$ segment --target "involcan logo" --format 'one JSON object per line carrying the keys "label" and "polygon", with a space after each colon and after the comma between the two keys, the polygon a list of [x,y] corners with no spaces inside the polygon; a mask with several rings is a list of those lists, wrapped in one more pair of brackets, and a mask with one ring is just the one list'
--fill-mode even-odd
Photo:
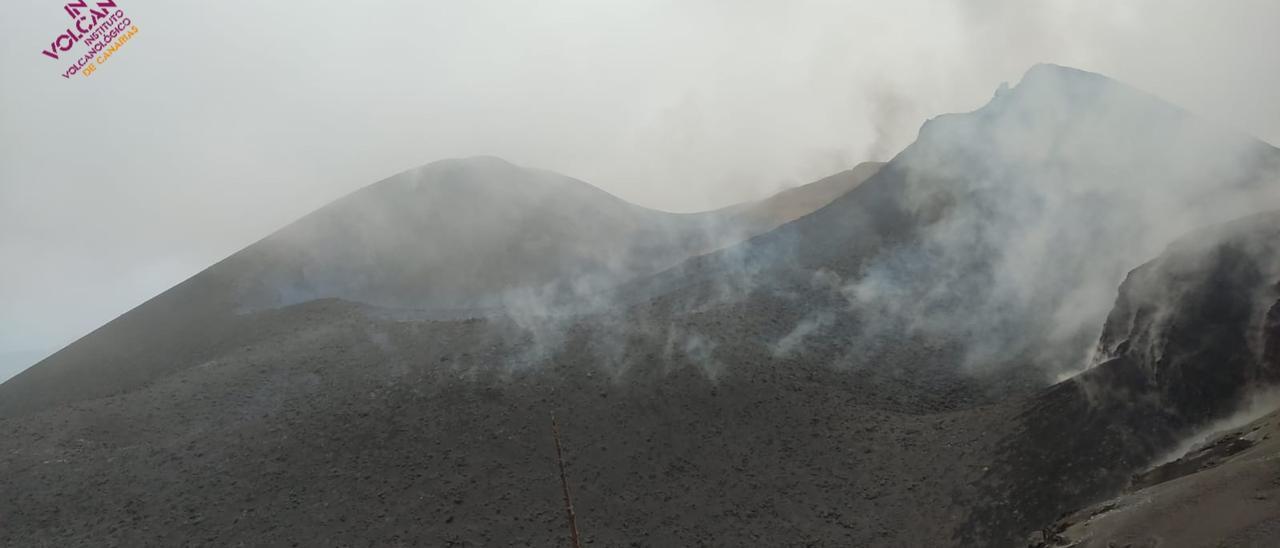
{"label": "involcan logo", "polygon": [[[71,61],[71,65],[62,73],[62,78],[69,78],[77,73],[87,77],[91,75],[137,33],[138,29],[114,0],[94,1],[83,0],[64,4],[63,9],[73,23],[51,41],[47,49],[42,50],[41,54],[56,61]],[[76,53],[79,44],[86,46],[82,53]]]}

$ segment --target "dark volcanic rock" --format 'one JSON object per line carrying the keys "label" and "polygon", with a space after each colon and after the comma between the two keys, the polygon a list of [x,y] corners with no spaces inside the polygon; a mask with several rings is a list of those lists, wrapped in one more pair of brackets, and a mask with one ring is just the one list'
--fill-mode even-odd
{"label": "dark volcanic rock", "polygon": [[1280,213],[1262,214],[1200,232],[1174,243],[1162,256],[1132,272],[1122,285],[1114,310],[1109,314],[1099,345],[1097,362],[1116,360],[1139,371],[1147,384],[1171,411],[1196,423],[1219,417],[1237,403],[1244,389],[1280,381],[1280,363],[1275,350],[1280,341],[1277,313],[1280,298]]}
{"label": "dark volcanic rock", "polygon": [[[1196,232],[1173,243],[1162,255],[1132,271],[1123,283],[1099,343],[1098,366],[1037,396],[1019,417],[1020,429],[1003,441],[1002,455],[982,484],[992,500],[980,506],[961,538],[967,541],[997,538],[1000,531],[1012,532],[1020,522],[1025,532],[1054,519],[1057,515],[1119,492],[1132,475],[1201,427],[1238,411],[1248,393],[1262,390],[1280,381],[1280,364],[1272,350],[1280,336],[1280,327],[1274,316],[1280,297],[1280,213],[1265,213]],[[1021,537],[1002,538],[1011,544]]]}
{"label": "dark volcanic rock", "polygon": [[[759,336],[777,328],[759,311],[697,315],[658,326],[635,314],[569,325],[563,339],[538,367],[517,366],[534,341],[506,320],[407,322],[370,319],[356,306],[336,301],[318,301],[258,315],[251,321],[264,342],[229,345],[212,360],[128,392],[0,421],[0,545],[179,545],[192,542],[222,545],[557,545],[566,538],[549,422],[552,411],[559,417],[580,526],[589,544],[603,546],[770,545],[903,543],[928,546],[943,542],[965,483],[974,480],[1007,413],[1001,409],[945,411],[973,393],[962,378],[903,374],[910,382],[876,371],[830,368],[841,348],[813,352],[811,361],[776,362]],[[615,368],[595,348],[622,334]],[[707,351],[697,337],[735,343]],[[619,334],[608,325],[632,326]]]}

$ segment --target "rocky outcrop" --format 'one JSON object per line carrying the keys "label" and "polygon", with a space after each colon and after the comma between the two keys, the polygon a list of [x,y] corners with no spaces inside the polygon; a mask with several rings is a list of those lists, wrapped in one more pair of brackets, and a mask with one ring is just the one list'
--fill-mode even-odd
{"label": "rocky outcrop", "polygon": [[1096,360],[1105,367],[1134,369],[1140,376],[1143,391],[1152,394],[1170,411],[1190,423],[1201,423],[1231,412],[1243,393],[1251,388],[1280,381],[1280,256],[1280,213],[1265,213],[1205,230],[1175,242],[1163,255],[1128,274],[1101,336]]}
{"label": "rocky outcrop", "polygon": [[1280,333],[1276,317],[1280,294],[1280,213],[1265,213],[1194,232],[1170,245],[1162,255],[1132,271],[1123,283],[1099,341],[1097,366],[1034,397],[1020,416],[1021,429],[1005,438],[1000,457],[981,483],[988,499],[976,506],[972,521],[960,530],[962,541],[1011,544],[1026,538],[1012,532],[1032,530],[1069,511],[1122,492],[1134,476],[1187,437],[1239,410],[1247,395],[1280,382],[1280,365],[1274,352]]}

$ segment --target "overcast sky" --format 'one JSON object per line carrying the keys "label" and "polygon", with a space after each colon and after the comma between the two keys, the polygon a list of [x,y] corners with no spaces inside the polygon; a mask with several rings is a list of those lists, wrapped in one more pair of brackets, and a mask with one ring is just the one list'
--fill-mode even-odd
{"label": "overcast sky", "polygon": [[420,1],[308,2],[117,0],[139,28],[138,35],[90,77],[61,78],[66,63],[39,54],[71,22],[57,0],[7,0],[0,24],[0,380],[205,267],[330,200],[402,170],[441,158],[487,154],[575,176],[640,205],[676,211],[705,209],[754,198],[870,160],[886,160],[911,141],[923,120],[938,113],[974,110],[1004,81],[1014,83],[1029,66],[1043,60],[1104,73],[1269,141],[1280,144],[1280,32],[1280,2],[1066,1],[1032,2],[842,1],[749,0],[432,2]]}

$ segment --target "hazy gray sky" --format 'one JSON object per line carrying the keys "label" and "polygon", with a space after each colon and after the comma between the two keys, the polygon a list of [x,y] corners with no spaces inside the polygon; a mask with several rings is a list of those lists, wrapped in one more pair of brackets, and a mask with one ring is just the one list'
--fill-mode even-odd
{"label": "hazy gray sky", "polygon": [[1069,1],[893,2],[697,0],[647,1],[303,2],[118,0],[140,32],[91,77],[60,77],[68,62],[39,54],[71,22],[57,0],[8,0],[0,33],[0,380],[155,294],[322,204],[398,171],[441,158],[487,154],[576,176],[640,205],[680,211],[703,209],[762,196],[782,186],[803,183],[868,159],[887,159],[912,140],[923,119],[942,112],[972,110],[986,101],[1001,81],[1014,81],[1032,64],[1044,60],[1103,73],[1155,93],[1208,118],[1280,143],[1280,33],[1280,2]]}

